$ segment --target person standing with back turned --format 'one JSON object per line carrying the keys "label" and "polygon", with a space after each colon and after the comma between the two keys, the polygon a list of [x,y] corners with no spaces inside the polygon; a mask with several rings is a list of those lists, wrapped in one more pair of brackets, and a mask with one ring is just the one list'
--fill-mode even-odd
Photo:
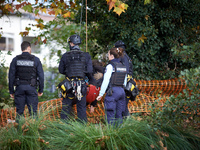
{"label": "person standing with back turned", "polygon": [[[140,94],[138,92],[138,88],[136,87],[136,83],[133,79],[132,76],[133,72],[133,68],[132,61],[125,51],[126,47],[125,43],[122,41],[120,40],[115,43],[114,47],[119,48],[123,48],[124,52],[123,50],[123,56],[122,56],[119,58],[120,62],[124,64],[126,66],[127,72],[127,81],[128,87],[125,88],[126,98],[125,97],[126,101],[125,110],[123,113],[123,117],[126,117],[130,115],[128,108],[128,106],[129,100],[130,100],[134,101],[136,96],[136,95]],[[129,86],[130,85],[132,86]]]}
{"label": "person standing with back turned", "polygon": [[[25,41],[21,43],[21,46],[22,54],[15,57],[12,61],[10,65],[9,72],[9,87],[10,97],[15,99],[14,100],[17,111],[16,109],[17,115],[17,119],[16,117],[17,123],[19,118],[19,117],[23,115],[25,106],[27,104],[29,112],[29,114],[35,116],[37,115],[38,101],[38,96],[42,96],[43,95],[44,81],[44,74],[43,70],[42,65],[38,57],[31,55],[31,45],[29,42]],[[37,93],[38,80],[39,78],[39,89]],[[16,90],[14,90],[14,86],[16,86]]]}
{"label": "person standing with back turned", "polygon": [[61,115],[61,119],[65,119],[66,120],[70,118],[70,115],[74,115],[72,113],[72,107],[75,99],[77,106],[77,114],[79,121],[83,122],[87,122],[86,107],[86,100],[87,86],[85,80],[86,75],[90,81],[93,79],[92,73],[93,69],[91,57],[89,53],[81,51],[79,45],[80,43],[81,45],[81,39],[79,35],[73,35],[69,37],[68,41],[70,49],[70,51],[63,54],[59,64],[59,71],[60,73],[65,75],[66,79],[64,80],[66,80],[65,84],[67,88],[67,94],[63,96],[62,106]]}
{"label": "person standing with back turned", "polygon": [[104,101],[104,106],[106,117],[106,119],[109,124],[116,125],[123,122],[122,112],[124,111],[125,107],[125,95],[124,86],[126,86],[126,73],[127,73],[125,65],[124,65],[119,61],[119,57],[123,55],[123,49],[121,48],[111,48],[108,52],[109,63],[106,67],[100,92],[98,97],[97,98],[98,101],[102,99],[102,98],[106,91],[106,95]]}

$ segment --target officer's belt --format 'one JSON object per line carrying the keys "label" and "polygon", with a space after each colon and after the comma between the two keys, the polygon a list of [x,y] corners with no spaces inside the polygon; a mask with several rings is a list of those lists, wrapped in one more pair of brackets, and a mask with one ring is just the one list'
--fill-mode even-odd
{"label": "officer's belt", "polygon": [[112,84],[112,87],[123,87],[123,85],[120,85]]}
{"label": "officer's belt", "polygon": [[69,77],[71,78],[65,77],[70,81],[86,81],[82,78],[76,77]]}
{"label": "officer's belt", "polygon": [[20,80],[18,81],[20,85],[23,84],[24,85],[31,84],[31,80]]}

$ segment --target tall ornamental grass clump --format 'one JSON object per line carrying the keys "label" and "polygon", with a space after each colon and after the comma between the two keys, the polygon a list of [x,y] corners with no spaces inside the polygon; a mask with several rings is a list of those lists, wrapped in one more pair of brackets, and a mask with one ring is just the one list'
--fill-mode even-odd
{"label": "tall ornamental grass clump", "polygon": [[67,122],[63,122],[59,120],[55,121],[50,121],[42,119],[41,118],[37,120],[31,118],[27,119],[22,118],[19,123],[17,127],[13,125],[1,128],[0,147],[2,149],[16,149],[14,150],[23,149],[50,149],[54,150],[63,149],[79,149],[83,150],[104,149],[152,149],[153,146],[159,149],[160,145],[159,143],[160,139],[152,129],[146,123],[132,119],[117,127],[106,124],[85,124],[72,120]]}
{"label": "tall ornamental grass clump", "polygon": [[101,149],[152,149],[151,146],[160,147],[159,143],[160,139],[156,134],[146,123],[130,119],[128,122],[128,119],[125,123],[118,127],[107,124],[82,124],[75,121],[70,121],[66,123],[52,122],[48,126],[48,130],[42,131],[45,138],[52,145],[53,149],[82,149],[86,150]]}
{"label": "tall ornamental grass clump", "polygon": [[189,150],[193,150],[195,146],[193,145],[200,144],[196,142],[199,138],[183,131],[181,132],[170,127],[155,131],[146,121],[141,121],[131,118],[124,121],[124,123],[117,127],[106,124],[84,124],[74,120],[72,120],[65,122],[59,120],[51,121],[38,117],[40,118],[36,120],[31,118],[27,119],[21,119],[18,126],[11,125],[0,129],[0,135],[1,133],[0,142],[0,149],[12,149],[16,150],[20,149],[28,149],[33,150],[38,149],[61,150],[81,149],[82,150],[94,150],[129,149],[138,150],[136,149],[158,150],[166,148],[167,149],[173,149],[180,150],[184,149]]}
{"label": "tall ornamental grass clump", "polygon": [[65,121],[58,119],[51,120],[47,120],[47,114],[55,108],[48,108],[43,111],[45,113],[39,113],[39,118],[33,118],[29,117],[25,118],[21,117],[19,124],[9,124],[5,127],[0,128],[0,149],[5,150],[19,150],[23,149],[34,150],[72,150],[76,149],[85,150],[110,150],[117,149],[122,150],[126,149],[130,150],[152,150],[169,149],[184,150],[196,150],[199,144],[200,138],[193,135],[187,132],[181,130],[177,130],[173,127],[167,126],[156,129],[151,123],[144,120],[140,120],[131,116],[128,118],[126,118],[122,124],[116,126],[105,123],[91,124],[93,123],[82,123],[74,119],[72,120]]}
{"label": "tall ornamental grass clump", "polygon": [[37,120],[30,118],[29,119],[21,118],[18,125],[17,123],[14,124],[10,124],[7,126],[0,129],[0,149],[5,150],[29,150],[44,149],[48,148],[48,142],[45,142],[43,139],[41,134],[40,133],[43,128],[44,125],[41,119]]}

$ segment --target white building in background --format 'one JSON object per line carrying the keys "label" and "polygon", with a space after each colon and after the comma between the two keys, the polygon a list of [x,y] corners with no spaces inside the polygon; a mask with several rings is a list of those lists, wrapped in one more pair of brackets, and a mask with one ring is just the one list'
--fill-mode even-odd
{"label": "white building in background", "polygon": [[[39,29],[34,26],[31,26],[36,24],[38,23],[34,20],[41,17],[44,21],[50,21],[54,19],[54,16],[47,15],[45,14],[41,14],[38,18],[33,15],[29,13],[22,13],[22,17],[19,17],[14,14],[8,16],[4,16],[0,18],[0,31],[1,35],[0,42],[0,49],[2,53],[0,59],[0,61],[4,61],[5,58],[5,65],[9,67],[10,63],[15,56],[21,54],[21,44],[23,41],[27,41],[32,42],[33,39],[40,33]],[[57,62],[49,62],[49,54],[50,52],[48,47],[36,45],[32,43],[31,46],[32,50],[32,54],[33,54],[40,58],[41,62],[47,64],[47,66],[58,66]],[[18,33],[23,32],[24,32],[26,27],[31,27],[31,31],[30,29],[28,36],[23,37]],[[9,52],[10,50],[11,54],[12,55],[7,55],[8,50]],[[45,58],[45,63],[44,61]]]}
{"label": "white building in background", "polygon": [[[56,55],[53,59],[49,59],[50,50],[47,46],[43,45],[41,46],[31,43],[32,41],[41,31],[34,26],[32,26],[32,24],[36,24],[38,23],[34,20],[40,18],[41,18],[45,21],[50,21],[54,19],[54,16],[43,14],[36,18],[36,17],[29,13],[23,13],[21,17],[19,17],[14,14],[8,16],[4,16],[0,18],[0,31],[1,35],[0,42],[0,66],[1,68],[1,63],[4,62],[5,66],[9,67],[12,60],[15,56],[20,54],[22,53],[21,48],[21,43],[24,41],[29,41],[31,44],[32,54],[40,58],[42,64],[46,64],[48,68],[49,67],[55,67],[59,66],[57,61],[58,57]],[[54,74],[51,74],[53,73],[47,71],[46,73],[45,71],[45,80],[48,81],[50,77],[53,81]],[[25,28],[27,27],[31,27],[31,29],[26,37],[23,37],[18,33],[26,31]],[[47,87],[49,91],[54,92],[55,90],[55,86],[52,81],[52,84]],[[11,55],[6,54],[11,51]]]}

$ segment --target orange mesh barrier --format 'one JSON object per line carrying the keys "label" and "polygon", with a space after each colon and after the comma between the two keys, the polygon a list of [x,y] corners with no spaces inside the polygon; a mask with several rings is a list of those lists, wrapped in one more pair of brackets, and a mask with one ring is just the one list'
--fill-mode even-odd
{"label": "orange mesh barrier", "polygon": [[161,96],[165,96],[176,95],[183,91],[183,89],[186,89],[186,85],[185,81],[178,79],[172,79],[170,80],[158,80],[148,81],[140,80],[136,81],[138,87],[140,91],[140,93],[145,93],[150,96],[154,96],[158,97]]}
{"label": "orange mesh barrier", "polygon": [[[137,97],[135,101],[130,101],[128,105],[130,113],[141,112],[150,112],[149,107],[150,109],[149,103],[153,103],[158,98],[162,97],[158,104],[161,108],[162,107],[167,97],[171,95],[175,95],[175,96],[181,92],[185,89],[186,89],[186,84],[183,80],[173,79],[171,80],[158,80],[148,81],[140,80],[136,81],[138,87],[140,91],[140,93]],[[39,103],[38,112],[39,116],[40,114],[44,114],[46,113],[45,119],[52,120],[59,118],[60,118],[60,113],[62,106],[62,100],[60,97],[59,99],[55,99],[42,102]],[[99,102],[98,102],[97,106],[95,109],[94,113],[89,113],[89,107],[91,106],[88,106],[87,111],[88,120],[91,122],[98,122],[104,115],[104,108],[103,101]],[[3,126],[9,121],[11,121],[15,119],[16,115],[16,110],[15,108],[12,108],[8,109],[2,109],[0,112],[0,117],[1,115],[0,121],[0,125]],[[27,117],[28,115],[28,111],[27,106],[24,112],[24,116]],[[75,114],[76,112],[76,106],[74,106]]]}

